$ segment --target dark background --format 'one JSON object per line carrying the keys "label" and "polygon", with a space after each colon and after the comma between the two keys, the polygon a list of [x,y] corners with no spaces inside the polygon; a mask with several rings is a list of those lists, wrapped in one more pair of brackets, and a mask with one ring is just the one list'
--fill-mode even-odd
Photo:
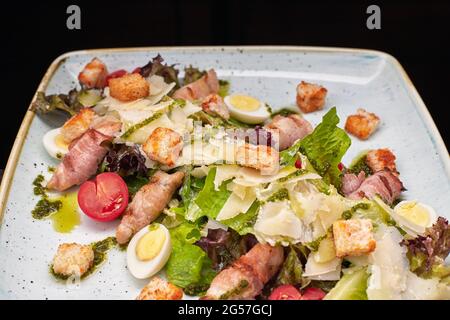
{"label": "dark background", "polygon": [[[305,45],[350,47],[382,50],[395,56],[405,68],[429,109],[448,147],[450,146],[450,133],[446,111],[449,107],[450,35],[450,1],[424,1],[420,2],[404,1],[289,1],[282,0],[274,1],[185,1],[177,0],[155,1],[127,1],[115,2],[110,1],[70,2],[29,2],[15,1],[7,6],[3,4],[1,26],[3,79],[6,83],[2,93],[2,104],[3,119],[1,129],[0,168],[4,167],[22,118],[39,83],[48,66],[59,55],[70,50],[110,47],[196,45]],[[69,4],[77,4],[81,7],[82,30],[68,30],[66,26],[66,9]],[[381,8],[381,30],[367,30],[366,25],[366,7],[371,4],[378,4]]]}

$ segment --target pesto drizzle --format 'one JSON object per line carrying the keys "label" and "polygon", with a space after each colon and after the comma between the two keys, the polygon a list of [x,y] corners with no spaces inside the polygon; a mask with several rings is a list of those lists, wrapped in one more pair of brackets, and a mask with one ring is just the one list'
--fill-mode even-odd
{"label": "pesto drizzle", "polygon": [[[116,237],[108,237],[108,238],[95,242],[91,243],[90,246],[92,247],[94,254],[94,258],[92,266],[80,277],[83,279],[90,275],[106,260],[108,251],[112,248],[117,245]],[[50,265],[50,272],[56,279],[61,280],[67,280],[70,276],[62,274],[56,273],[53,268],[53,265]]]}
{"label": "pesto drizzle", "polygon": [[128,129],[127,128],[126,132],[121,135],[121,138],[124,139],[129,138],[133,133],[152,122],[157,119],[161,117],[163,114],[164,113],[158,112],[148,118],[132,126]]}
{"label": "pesto drizzle", "polygon": [[34,189],[33,190],[35,195],[42,197],[38,202],[35,207],[32,211],[33,218],[38,219],[42,219],[47,217],[53,213],[58,211],[62,206],[62,202],[59,200],[49,200],[46,192],[46,188],[42,184],[44,180],[44,176],[40,173],[33,182]]}
{"label": "pesto drizzle", "polygon": [[239,294],[245,290],[249,285],[249,282],[246,280],[241,280],[238,285],[238,286],[226,292],[219,297],[219,300],[225,300],[229,299],[229,298]]}

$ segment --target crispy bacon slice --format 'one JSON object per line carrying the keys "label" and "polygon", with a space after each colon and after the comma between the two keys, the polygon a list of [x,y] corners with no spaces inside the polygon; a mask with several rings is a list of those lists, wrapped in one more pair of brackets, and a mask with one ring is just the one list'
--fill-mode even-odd
{"label": "crispy bacon slice", "polygon": [[206,98],[210,94],[215,94],[219,92],[219,84],[216,72],[211,68],[206,74],[199,79],[187,85],[182,87],[174,92],[173,97],[175,99],[183,99],[191,101]]}
{"label": "crispy bacon slice", "polygon": [[262,290],[265,284],[277,273],[283,262],[284,258],[284,253],[281,246],[273,247],[268,244],[264,244],[258,243],[246,254],[242,256],[229,267],[221,271],[213,280],[204,298],[202,299],[254,299]]}
{"label": "crispy bacon slice", "polygon": [[69,151],[58,166],[50,181],[49,181],[46,188],[59,191],[63,191],[75,185],[79,185],[89,179],[97,171],[98,165],[102,160],[106,154],[107,150],[102,144],[105,141],[110,141],[112,137],[101,133],[93,129],[89,129],[79,138],[73,141],[69,147]]}
{"label": "crispy bacon slice", "polygon": [[309,122],[299,115],[292,114],[286,117],[279,115],[275,116],[270,123],[265,126],[265,130],[266,129],[271,132],[274,139],[279,145],[279,150],[283,150],[288,148],[296,141],[303,138],[307,135],[311,133],[313,130],[312,126]]}
{"label": "crispy bacon slice", "polygon": [[116,230],[116,239],[119,244],[124,244],[128,242],[135,233],[136,233],[156,219],[171,199],[175,191],[181,186],[184,176],[184,172],[176,172],[172,174],[168,174],[162,171],[159,171],[154,174],[149,183],[145,185],[138,191],[129,205],[124,215],[120,224]]}
{"label": "crispy bacon slice", "polygon": [[395,199],[397,199],[401,192],[404,188],[402,183],[396,175],[389,171],[379,171],[369,177],[363,181],[359,187],[354,191],[348,195],[348,198],[356,200],[364,198],[372,199],[375,195],[379,195],[387,204],[392,204]]}

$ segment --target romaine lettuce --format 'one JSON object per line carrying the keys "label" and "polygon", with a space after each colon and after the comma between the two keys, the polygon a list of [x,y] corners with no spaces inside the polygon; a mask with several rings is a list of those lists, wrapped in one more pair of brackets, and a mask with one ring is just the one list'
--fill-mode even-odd
{"label": "romaine lettuce", "polygon": [[169,281],[174,284],[184,289],[187,294],[195,295],[199,295],[205,292],[216,273],[212,267],[212,262],[204,251],[193,243],[200,239],[199,227],[196,224],[185,222],[170,230],[172,245],[172,253],[166,265],[166,273]]}
{"label": "romaine lettuce", "polygon": [[323,118],[321,123],[316,127],[312,133],[280,153],[280,161],[282,165],[293,163],[299,151],[306,156],[316,171],[323,177],[325,182],[333,184],[339,190],[341,183],[341,172],[338,168],[338,165],[341,161],[345,153],[351,144],[351,140],[345,131],[337,126],[339,119],[336,113],[336,107],[333,107]]}
{"label": "romaine lettuce", "polygon": [[253,231],[253,225],[255,224],[258,212],[260,207],[260,203],[256,200],[247,211],[236,216],[232,218],[220,221],[221,223],[231,228],[237,232],[241,235],[247,234]]}
{"label": "romaine lettuce", "polygon": [[368,300],[366,291],[368,286],[369,273],[367,272],[367,268],[361,268],[347,273],[339,280],[334,288],[325,296],[324,300]]}

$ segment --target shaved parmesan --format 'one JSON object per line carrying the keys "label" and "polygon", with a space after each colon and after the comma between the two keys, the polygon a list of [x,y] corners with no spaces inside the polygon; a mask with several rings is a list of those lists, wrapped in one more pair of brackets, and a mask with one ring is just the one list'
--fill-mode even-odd
{"label": "shaved parmesan", "polygon": [[236,165],[219,165],[221,166],[217,166],[216,173],[214,181],[215,190],[219,190],[219,188],[223,181],[228,180],[234,177],[239,173],[240,167]]}
{"label": "shaved parmesan", "polygon": [[256,199],[255,193],[250,187],[246,189],[244,199],[238,194],[234,192],[230,195],[218,215],[217,218],[218,221],[229,219],[234,217],[241,213],[245,213],[250,207]]}
{"label": "shaved parmesan", "polygon": [[322,280],[326,281],[339,280],[341,271],[341,264],[342,260],[338,258],[335,258],[327,262],[323,263],[318,263],[316,257],[317,253],[313,252],[308,257],[307,262],[305,266],[305,271],[302,275],[309,278],[312,280]]}
{"label": "shaved parmesan", "polygon": [[276,238],[270,238],[273,237],[287,237],[293,240],[293,242],[299,242],[303,232],[303,227],[302,223],[292,210],[289,205],[288,201],[281,201],[279,202],[271,202],[264,204],[261,208],[256,222],[254,226],[254,229],[259,237],[272,244],[276,243]]}
{"label": "shaved parmesan", "polygon": [[164,78],[160,76],[156,75],[150,76],[152,77],[147,78],[147,81],[150,85],[150,96],[147,98],[151,104],[155,104],[158,102],[174,88],[176,84],[174,82],[169,84],[165,83]]}

